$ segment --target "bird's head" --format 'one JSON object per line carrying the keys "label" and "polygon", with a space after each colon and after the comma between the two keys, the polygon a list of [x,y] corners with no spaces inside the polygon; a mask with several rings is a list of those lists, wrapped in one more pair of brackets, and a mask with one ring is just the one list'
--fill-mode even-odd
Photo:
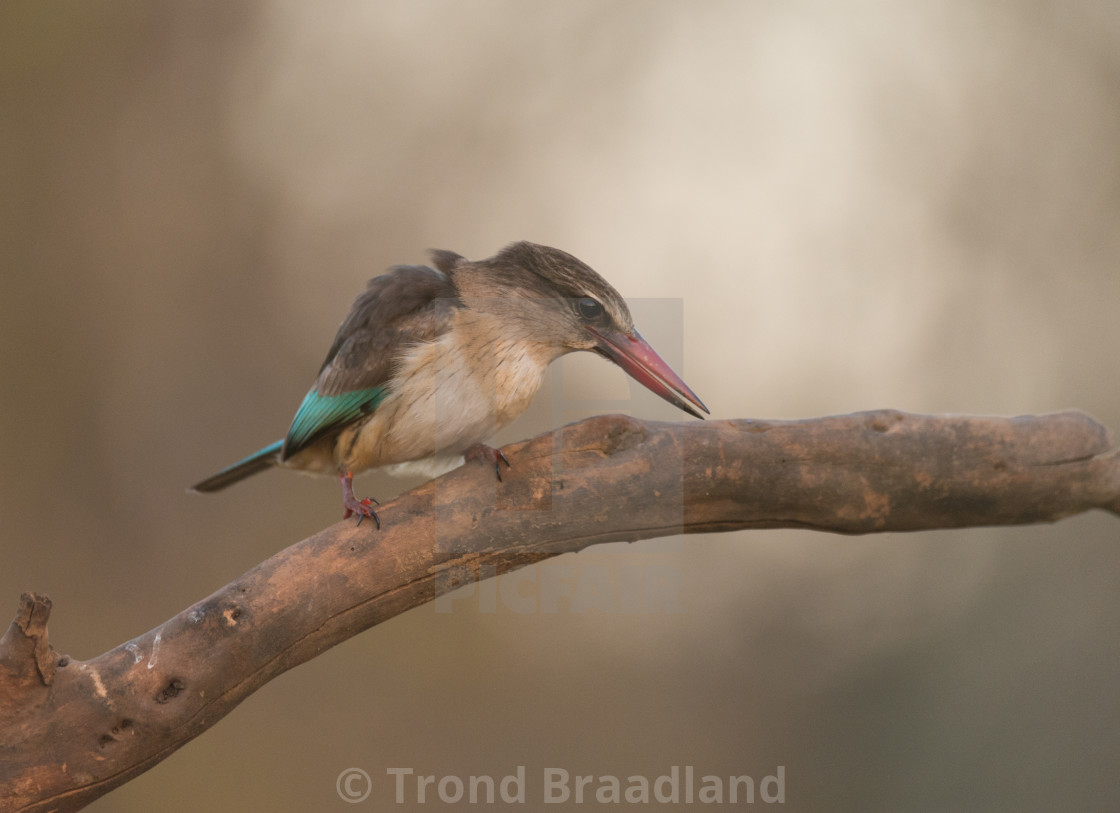
{"label": "bird's head", "polygon": [[636,331],[630,311],[618,291],[584,262],[561,250],[526,242],[513,243],[490,259],[471,263],[453,252],[433,251],[435,265],[453,280],[466,307],[501,319],[503,329],[517,341],[537,346],[552,358],[577,350],[593,351],[611,360],[648,389],[689,414],[702,418],[709,410],[671,368]]}

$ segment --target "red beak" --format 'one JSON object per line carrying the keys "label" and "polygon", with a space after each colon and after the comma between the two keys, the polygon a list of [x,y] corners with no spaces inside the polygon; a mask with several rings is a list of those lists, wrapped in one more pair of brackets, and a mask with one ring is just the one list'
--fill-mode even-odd
{"label": "red beak", "polygon": [[629,335],[616,332],[602,332],[586,324],[586,329],[600,341],[595,349],[617,364],[632,377],[648,389],[680,409],[698,418],[704,419],[699,410],[711,414],[708,409],[685,383],[636,331]]}

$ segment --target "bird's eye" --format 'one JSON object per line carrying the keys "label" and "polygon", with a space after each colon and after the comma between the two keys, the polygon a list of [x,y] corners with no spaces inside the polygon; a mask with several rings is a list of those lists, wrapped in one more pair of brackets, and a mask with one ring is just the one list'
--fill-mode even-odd
{"label": "bird's eye", "polygon": [[603,306],[593,298],[587,297],[579,299],[578,308],[581,317],[587,320],[593,320],[599,318],[603,313]]}

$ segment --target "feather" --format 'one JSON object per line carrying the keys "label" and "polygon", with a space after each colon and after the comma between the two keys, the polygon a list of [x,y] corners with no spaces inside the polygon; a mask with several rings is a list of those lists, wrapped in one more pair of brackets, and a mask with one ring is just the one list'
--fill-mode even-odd
{"label": "feather", "polygon": [[276,465],[283,441],[277,441],[247,457],[194,485],[189,490],[202,493],[217,491],[223,489],[252,475]]}
{"label": "feather", "polygon": [[322,395],[315,388],[308,392],[294,418],[280,453],[280,460],[284,461],[322,437],[337,431],[364,416],[370,414],[385,397],[387,390],[385,385],[370,388],[350,391],[337,395]]}
{"label": "feather", "polygon": [[322,438],[332,435],[372,413],[389,394],[396,361],[400,353],[414,345],[432,340],[448,328],[450,312],[461,306],[454,287],[444,275],[430,268],[419,266],[397,266],[388,273],[370,280],[365,292],[358,297],[340,328],[321,368],[315,386],[308,392],[294,418],[280,454],[280,460],[285,461]]}

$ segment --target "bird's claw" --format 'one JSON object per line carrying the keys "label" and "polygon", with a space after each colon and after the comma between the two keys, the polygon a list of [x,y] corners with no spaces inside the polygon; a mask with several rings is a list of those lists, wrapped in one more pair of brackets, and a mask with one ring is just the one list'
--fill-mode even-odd
{"label": "bird's claw", "polygon": [[376,512],[370,510],[368,514],[364,512],[359,514],[357,524],[356,522],[356,527],[360,526],[362,521],[366,516],[370,516],[374,521],[377,529],[380,530],[380,522]]}
{"label": "bird's claw", "polygon": [[502,482],[501,468],[500,463],[505,463],[507,469],[511,467],[509,460],[501,450],[481,443],[472,446],[464,452],[464,456],[465,460],[477,460],[493,465],[498,480]]}
{"label": "bird's claw", "polygon": [[366,498],[359,501],[355,499],[352,503],[344,500],[345,513],[343,519],[347,519],[354,515],[358,516],[357,526],[360,526],[364,518],[369,517],[373,519],[378,529],[381,527],[379,518],[371,506],[377,502],[371,498]]}
{"label": "bird's claw", "polygon": [[352,476],[349,472],[340,476],[343,492],[344,520],[354,515],[358,516],[357,526],[359,526],[364,518],[371,517],[379,530],[381,527],[379,518],[372,506],[379,503],[376,499],[368,497],[360,500],[355,497],[352,486]]}

